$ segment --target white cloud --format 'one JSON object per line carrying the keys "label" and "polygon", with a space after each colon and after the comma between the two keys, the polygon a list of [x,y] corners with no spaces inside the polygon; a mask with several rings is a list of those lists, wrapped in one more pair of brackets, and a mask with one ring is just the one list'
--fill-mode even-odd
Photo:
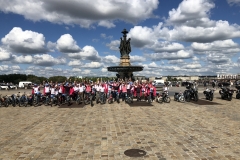
{"label": "white cloud", "polygon": [[110,50],[119,51],[120,41],[121,40],[115,40],[111,41],[111,42],[106,44],[107,48],[108,46]]}
{"label": "white cloud", "polygon": [[159,3],[158,0],[149,0],[145,1],[133,0],[132,1],[126,0],[115,0],[109,1],[95,0],[94,2],[85,0],[83,1],[77,0],[73,1],[69,1],[59,0],[58,1],[52,0],[44,1],[46,0],[27,0],[23,1],[17,0],[13,0],[9,1],[0,1],[0,10],[4,12],[11,12],[17,14],[23,15],[27,19],[34,21],[40,21],[42,20],[60,24],[66,24],[70,25],[74,24],[79,25],[82,27],[90,27],[96,23],[101,26],[110,27],[115,27],[114,20],[119,20],[135,24],[140,21],[147,19],[153,16],[153,11],[157,8]]}
{"label": "white cloud", "polygon": [[212,63],[217,64],[227,64],[231,62],[231,59],[228,57],[224,55],[220,54],[210,54],[207,56],[207,60]]}
{"label": "white cloud", "polygon": [[0,47],[0,61],[7,61],[11,59],[11,57],[12,57],[10,52],[5,49]]}
{"label": "white cloud", "polygon": [[169,18],[165,21],[168,23],[173,24],[174,28],[169,31],[169,40],[178,40],[190,42],[212,42],[218,40],[224,40],[233,38],[240,37],[240,26],[236,24],[231,25],[227,21],[221,20],[217,21],[209,19],[210,15],[210,10],[216,6],[211,0],[183,0],[179,5],[177,9],[172,9],[169,13]]}
{"label": "white cloud", "polygon": [[235,5],[240,5],[240,0],[227,0],[227,1],[231,6],[237,4]]}
{"label": "white cloud", "polygon": [[56,46],[57,44],[53,42],[49,41],[47,44],[47,49],[48,47],[49,51],[54,52],[56,48]]}
{"label": "white cloud", "polygon": [[57,41],[57,48],[60,52],[67,53],[75,53],[80,51],[80,49],[76,42],[70,34],[65,34],[61,36]]}
{"label": "white cloud", "polygon": [[20,28],[18,27],[14,27],[5,37],[1,39],[2,43],[14,52],[19,53],[28,54],[41,53],[47,51],[45,47],[45,39],[44,35],[39,33],[28,30],[24,31]]}
{"label": "white cloud", "polygon": [[81,72],[81,74],[85,75],[89,75],[87,76],[91,75],[91,70],[85,69]]}
{"label": "white cloud", "polygon": [[103,62],[107,64],[114,64],[118,65],[120,61],[121,60],[117,57],[113,55],[108,55],[103,58]]}
{"label": "white cloud", "polygon": [[195,42],[191,44],[191,46],[196,53],[201,54],[207,54],[216,52],[219,53],[232,54],[239,53],[240,51],[240,47],[238,43],[233,42],[233,40],[224,40],[222,41],[215,41],[211,43],[199,43]]}
{"label": "white cloud", "polygon": [[0,72],[9,70],[10,67],[7,65],[0,65]]}
{"label": "white cloud", "polygon": [[29,63],[33,63],[33,57],[30,55],[22,56],[24,55],[19,56],[15,55],[13,55],[14,60],[13,61],[17,63],[22,63],[26,64]]}
{"label": "white cloud", "polygon": [[73,60],[69,62],[68,65],[71,66],[81,66],[82,64],[80,60]]}
{"label": "white cloud", "polygon": [[91,63],[87,63],[84,65],[82,66],[85,68],[97,69],[102,67],[104,65],[102,63],[96,62],[89,62]]}
{"label": "white cloud", "polygon": [[33,63],[40,66],[51,66],[64,64],[66,63],[66,59],[64,58],[55,58],[48,54],[45,54],[41,55],[34,55],[33,60],[34,58]]}
{"label": "white cloud", "polygon": [[135,55],[131,56],[130,54],[130,60],[132,63],[137,62],[142,62],[146,61],[146,58],[142,56]]}
{"label": "white cloud", "polygon": [[105,20],[100,20],[102,21],[99,21],[98,25],[104,27],[108,28],[112,28],[116,26],[113,22]]}
{"label": "white cloud", "polygon": [[102,67],[101,72],[105,73],[108,72],[107,68],[103,68]]}
{"label": "white cloud", "polygon": [[168,33],[171,35],[171,40],[179,40],[189,42],[212,42],[218,40],[223,40],[230,39],[238,37],[240,37],[240,26],[236,24],[232,25],[230,25],[227,21],[223,21],[219,20],[221,21],[217,21],[215,26],[211,27],[206,27],[208,28],[202,27],[196,27],[182,26],[178,26],[176,27]]}
{"label": "white cloud", "polygon": [[195,56],[191,59],[194,61],[198,61],[200,59],[196,56]]}
{"label": "white cloud", "polygon": [[108,36],[104,33],[103,33],[99,35],[102,37],[100,38],[108,39],[112,39],[114,37],[112,36]]}
{"label": "white cloud", "polygon": [[158,68],[159,66],[154,62],[151,63],[147,66],[150,68]]}
{"label": "white cloud", "polygon": [[192,62],[194,63],[188,63],[183,66],[184,69],[201,69],[202,67],[200,63]]}
{"label": "white cloud", "polygon": [[[200,22],[204,20],[204,18],[206,19],[208,18],[210,9],[214,8],[216,6],[209,0],[183,0],[179,5],[177,9],[173,9],[170,11],[169,12],[169,20],[171,23],[178,24],[188,23],[189,24],[194,24],[191,22]],[[198,23],[198,26],[202,24],[200,23]]]}
{"label": "white cloud", "polygon": [[169,59],[168,64],[181,64],[185,62],[183,59],[178,59],[176,60],[170,60]]}
{"label": "white cloud", "polygon": [[19,66],[17,65],[10,66],[8,65],[0,65],[0,74],[11,74],[20,73],[21,71]]}
{"label": "white cloud", "polygon": [[16,65],[15,65],[11,67],[13,68],[11,69],[16,70],[20,70],[20,66]]}
{"label": "white cloud", "polygon": [[130,29],[128,36],[131,37],[131,43],[133,46],[141,48],[147,46],[145,45],[149,45],[154,44],[155,38],[156,40],[156,35],[154,33],[154,29],[146,27],[138,26],[134,26],[134,28]]}
{"label": "white cloud", "polygon": [[81,72],[81,69],[77,68],[73,68],[72,71],[75,72]]}
{"label": "white cloud", "polygon": [[181,50],[177,52],[167,53],[169,52],[157,53],[147,54],[143,55],[148,59],[149,58],[153,61],[158,61],[164,59],[170,60],[179,59],[188,59],[193,57],[193,53],[192,55],[191,51],[187,51]]}
{"label": "white cloud", "polygon": [[98,53],[95,49],[94,47],[90,46],[85,46],[80,52],[74,53],[68,53],[68,55],[70,58],[79,59],[85,60],[98,61],[101,59]]}

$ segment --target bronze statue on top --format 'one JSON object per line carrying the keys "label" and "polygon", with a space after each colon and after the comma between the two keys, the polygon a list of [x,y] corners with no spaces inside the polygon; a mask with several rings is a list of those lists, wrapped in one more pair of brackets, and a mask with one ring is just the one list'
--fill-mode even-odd
{"label": "bronze statue on top", "polygon": [[123,40],[121,36],[120,40],[121,39],[119,50],[120,48],[121,57],[127,57],[125,56],[129,57],[129,53],[131,52],[131,47],[130,42],[131,38],[130,37],[127,41],[126,38],[127,36],[125,35],[129,32],[125,29],[120,33],[123,33]]}
{"label": "bronze statue on top", "polygon": [[122,79],[127,80],[129,79],[134,80],[133,73],[134,72],[142,71],[143,70],[143,66],[139,66],[131,65],[130,61],[130,57],[129,55],[131,51],[131,47],[130,42],[131,38],[127,39],[127,35],[128,31],[125,29],[121,32],[123,35],[123,39],[121,36],[120,40],[121,40],[119,48],[120,52],[121,55],[120,60],[119,66],[111,66],[107,67],[108,71],[113,72],[117,72],[116,77],[117,75],[117,79]]}

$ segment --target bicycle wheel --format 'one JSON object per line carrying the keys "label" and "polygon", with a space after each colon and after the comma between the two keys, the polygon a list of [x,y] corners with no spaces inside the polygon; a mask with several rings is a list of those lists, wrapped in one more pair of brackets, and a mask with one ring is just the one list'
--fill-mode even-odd
{"label": "bicycle wheel", "polygon": [[116,99],[117,103],[121,103],[120,102],[118,95]]}
{"label": "bicycle wheel", "polygon": [[4,105],[6,107],[10,106],[9,105],[9,102],[5,100]]}
{"label": "bicycle wheel", "polygon": [[209,98],[210,101],[214,100],[213,99],[213,95],[210,95]]}
{"label": "bicycle wheel", "polygon": [[108,100],[108,104],[111,104],[112,102],[112,98],[109,98]]}
{"label": "bicycle wheel", "polygon": [[89,104],[89,101],[87,96],[84,100],[84,104],[86,105]]}
{"label": "bicycle wheel", "polygon": [[196,101],[198,101],[198,94],[195,94],[194,99]]}
{"label": "bicycle wheel", "polygon": [[185,99],[183,95],[182,94],[179,98],[179,102],[185,102]]}
{"label": "bicycle wheel", "polygon": [[148,96],[148,103],[152,103],[152,99],[151,96]]}
{"label": "bicycle wheel", "polygon": [[227,96],[228,101],[231,101],[232,99],[232,95],[228,95],[228,98]]}
{"label": "bicycle wheel", "polygon": [[240,93],[237,93],[236,95],[236,99],[240,99]]}
{"label": "bicycle wheel", "polygon": [[44,104],[45,106],[49,105],[49,98],[46,98],[45,102],[44,100]]}
{"label": "bicycle wheel", "polygon": [[52,106],[55,102],[55,98],[51,98],[49,103],[51,107],[52,107]]}
{"label": "bicycle wheel", "polygon": [[80,98],[77,98],[76,103],[78,106],[80,103]]}
{"label": "bicycle wheel", "polygon": [[187,102],[190,102],[190,96],[191,95],[187,94],[185,99],[186,99]]}
{"label": "bicycle wheel", "polygon": [[171,100],[170,97],[165,97],[165,101],[166,103],[170,103]]}
{"label": "bicycle wheel", "polygon": [[36,107],[39,105],[39,101],[37,97],[34,101],[33,105]]}

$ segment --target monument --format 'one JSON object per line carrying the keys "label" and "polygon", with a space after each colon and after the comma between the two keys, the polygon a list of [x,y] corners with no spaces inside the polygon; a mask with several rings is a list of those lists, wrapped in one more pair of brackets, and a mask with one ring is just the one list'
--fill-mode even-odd
{"label": "monument", "polygon": [[119,66],[113,66],[107,67],[108,71],[113,72],[117,72],[116,76],[118,77],[116,78],[124,79],[124,80],[132,78],[130,79],[134,80],[133,76],[133,72],[141,71],[143,70],[143,66],[132,66],[130,62],[130,57],[129,55],[131,51],[131,47],[130,42],[131,38],[128,38],[127,40],[127,35],[128,31],[125,29],[121,32],[123,35],[123,40],[121,36],[120,40],[121,40],[119,49],[120,51],[121,56],[120,58],[120,62]]}

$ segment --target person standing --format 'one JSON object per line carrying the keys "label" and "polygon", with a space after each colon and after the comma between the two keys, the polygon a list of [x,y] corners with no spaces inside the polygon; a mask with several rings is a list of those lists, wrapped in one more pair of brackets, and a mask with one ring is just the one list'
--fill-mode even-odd
{"label": "person standing", "polygon": [[122,101],[124,101],[126,97],[127,91],[127,86],[126,86],[124,81],[121,88],[122,90]]}

